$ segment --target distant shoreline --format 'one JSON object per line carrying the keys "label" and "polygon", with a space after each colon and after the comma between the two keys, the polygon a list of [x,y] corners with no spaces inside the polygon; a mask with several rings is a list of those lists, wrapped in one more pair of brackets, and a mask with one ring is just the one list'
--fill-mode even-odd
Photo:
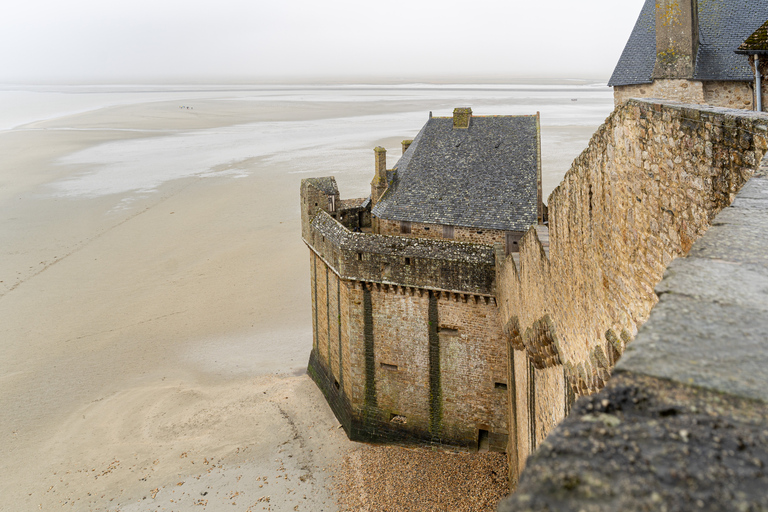
{"label": "distant shoreline", "polygon": [[462,85],[571,85],[606,84],[607,88],[608,77],[506,77],[403,77],[399,78],[381,77],[347,77],[343,78],[313,77],[264,79],[258,80],[225,80],[213,83],[206,81],[184,80],[168,82],[139,81],[133,82],[39,82],[35,83],[15,82],[0,82],[0,91],[22,87],[27,88],[90,87],[105,88],[134,88],[138,87],[155,88],[203,88],[207,90],[214,87],[229,91],[233,88],[252,87],[279,87],[283,86],[296,87],[349,86],[394,86],[425,85],[429,86]]}

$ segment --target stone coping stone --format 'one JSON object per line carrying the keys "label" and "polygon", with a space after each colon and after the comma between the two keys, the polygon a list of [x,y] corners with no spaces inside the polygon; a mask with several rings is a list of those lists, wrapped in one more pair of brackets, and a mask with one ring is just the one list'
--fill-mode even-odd
{"label": "stone coping stone", "polygon": [[648,320],[615,368],[615,372],[630,372],[662,378],[736,396],[768,402],[768,179],[756,176],[748,182],[732,204],[717,216],[708,232],[696,242],[687,257],[673,261],[656,289],[659,299]]}
{"label": "stone coping stone", "polygon": [[764,423],[768,413],[768,403],[734,397],[668,380],[628,373],[614,376],[600,393],[579,399],[569,415],[528,460],[515,494],[499,504],[498,512],[583,511],[615,512],[620,511],[768,511],[768,426]]}
{"label": "stone coping stone", "polygon": [[754,125],[754,129],[760,132],[764,132],[768,131],[768,114],[761,112],[708,105],[681,102],[662,98],[632,98],[627,101],[627,104],[641,105],[647,107],[652,107],[655,109],[670,109],[686,111],[692,116],[697,118],[704,114],[713,114],[736,125],[738,122]]}

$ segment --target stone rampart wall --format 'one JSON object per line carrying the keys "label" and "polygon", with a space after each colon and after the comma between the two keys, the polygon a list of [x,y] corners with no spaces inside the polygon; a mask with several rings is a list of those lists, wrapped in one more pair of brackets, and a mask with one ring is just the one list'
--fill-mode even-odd
{"label": "stone rampart wall", "polygon": [[685,254],[705,231],[716,214],[727,205],[750,176],[767,149],[768,122],[760,113],[633,100],[618,108],[599,130],[549,199],[549,259],[532,229],[522,240],[518,266],[510,256],[498,265],[497,292],[501,319],[508,337],[513,373],[510,389],[510,435],[517,439],[518,453],[511,454],[513,482],[530,451],[567,414],[575,395],[588,395],[603,387],[614,364],[658,300],[652,291],[672,259]]}
{"label": "stone rampart wall", "polygon": [[674,260],[656,288],[659,302],[618,365],[607,386],[600,393],[578,400],[573,411],[530,459],[523,473],[516,493],[498,507],[500,512],[566,511],[725,510],[768,510],[768,473],[768,430],[764,427],[768,411],[768,348],[766,344],[768,301],[768,157],[764,157],[761,168],[746,184],[731,205],[720,212],[705,235],[695,243],[686,257]]}

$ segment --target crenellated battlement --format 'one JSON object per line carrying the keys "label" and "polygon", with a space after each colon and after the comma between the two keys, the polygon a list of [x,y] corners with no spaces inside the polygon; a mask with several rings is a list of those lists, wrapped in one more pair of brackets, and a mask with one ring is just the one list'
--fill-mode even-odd
{"label": "crenellated battlement", "polygon": [[341,279],[359,281],[466,295],[493,296],[495,283],[495,260],[493,247],[472,243],[359,233],[352,232],[335,220],[327,212],[321,211],[311,222],[304,241]]}

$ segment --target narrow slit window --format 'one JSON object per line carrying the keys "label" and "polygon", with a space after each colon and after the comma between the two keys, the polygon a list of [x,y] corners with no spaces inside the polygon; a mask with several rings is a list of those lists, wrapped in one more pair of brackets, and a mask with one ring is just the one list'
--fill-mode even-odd
{"label": "narrow slit window", "polygon": [[507,390],[508,388],[507,384],[502,382],[496,382],[495,385],[495,389],[503,390]]}
{"label": "narrow slit window", "polygon": [[361,253],[357,253],[357,259],[358,261],[362,261],[363,259],[363,254]]}
{"label": "narrow slit window", "polygon": [[339,390],[340,388],[339,382],[336,380],[334,380],[334,386],[336,390]]}
{"label": "narrow slit window", "polygon": [[397,365],[382,363],[384,362],[380,363],[381,368],[384,369],[395,371],[399,370]]}
{"label": "narrow slit window", "polygon": [[454,336],[458,335],[458,330],[457,328],[441,326],[438,329],[438,333],[441,334],[450,336]]}
{"label": "narrow slit window", "polygon": [[489,440],[489,431],[484,429],[479,429],[478,436],[478,452],[488,452],[490,443]]}
{"label": "narrow slit window", "polygon": [[411,265],[411,259],[410,257],[406,257],[405,260],[405,265]]}

